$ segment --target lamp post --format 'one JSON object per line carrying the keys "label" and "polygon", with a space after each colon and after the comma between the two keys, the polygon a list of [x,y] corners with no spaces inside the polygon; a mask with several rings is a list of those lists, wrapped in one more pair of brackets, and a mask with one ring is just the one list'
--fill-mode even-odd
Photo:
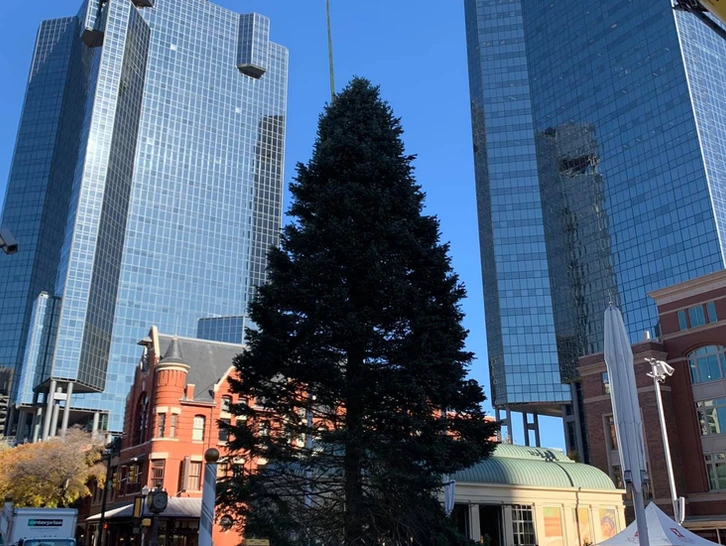
{"label": "lamp post", "polygon": [[152,524],[150,546],[158,546],[158,526],[159,514],[166,510],[168,503],[168,495],[165,491],[158,487],[152,489],[148,494],[146,503],[150,512],[152,513]]}
{"label": "lamp post", "polygon": [[220,455],[219,451],[214,448],[210,448],[204,453],[205,463],[201,511],[200,520],[198,546],[212,546],[212,539],[216,493],[217,465]]}
{"label": "lamp post", "polygon": [[112,460],[114,455],[120,451],[121,441],[121,437],[115,437],[107,444],[104,455],[108,457],[107,462],[106,483],[105,481],[102,497],[102,504],[99,525],[99,537],[98,546],[103,546],[104,540],[105,515],[107,503],[107,498],[110,487],[112,487]]}
{"label": "lamp post", "polygon": [[668,478],[675,519],[680,525],[685,518],[683,503],[678,498],[675,482],[665,418],[661,390],[661,385],[667,377],[673,376],[674,368],[669,365],[666,362],[655,359],[649,358],[645,360],[651,365],[651,372],[646,375],[653,378],[660,424],[662,435],[665,459]]}

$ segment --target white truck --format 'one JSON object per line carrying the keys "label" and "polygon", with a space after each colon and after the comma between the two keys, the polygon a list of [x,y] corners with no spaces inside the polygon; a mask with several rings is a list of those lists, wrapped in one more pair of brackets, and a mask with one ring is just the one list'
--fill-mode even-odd
{"label": "white truck", "polygon": [[10,502],[6,502],[0,521],[0,537],[2,541],[1,546],[76,546],[75,535],[77,516],[77,509],[35,508],[17,508]]}

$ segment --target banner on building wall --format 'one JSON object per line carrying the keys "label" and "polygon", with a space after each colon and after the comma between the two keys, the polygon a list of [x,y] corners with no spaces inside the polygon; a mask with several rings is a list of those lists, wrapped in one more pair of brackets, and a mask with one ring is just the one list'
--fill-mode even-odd
{"label": "banner on building wall", "polygon": [[544,546],[564,546],[563,536],[562,515],[561,509],[557,507],[545,507],[543,509],[545,538]]}
{"label": "banner on building wall", "polygon": [[576,511],[577,519],[576,519],[578,528],[580,544],[593,543],[595,542],[592,537],[590,521],[590,513],[588,508],[578,508]]}
{"label": "banner on building wall", "polygon": [[616,513],[614,509],[600,509],[599,511],[602,540],[608,539],[613,537],[617,534]]}

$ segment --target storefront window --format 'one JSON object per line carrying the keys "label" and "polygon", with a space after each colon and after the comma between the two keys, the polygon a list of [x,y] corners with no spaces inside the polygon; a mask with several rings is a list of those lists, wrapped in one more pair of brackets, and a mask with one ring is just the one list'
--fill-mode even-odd
{"label": "storefront window", "polygon": [[231,422],[230,419],[219,419],[218,439],[219,443],[227,443],[229,438],[229,427]]}
{"label": "storefront window", "polygon": [[169,433],[169,437],[172,438],[176,438],[178,423],[178,414],[172,414],[171,419]]}
{"label": "storefront window", "polygon": [[201,478],[202,462],[190,462],[189,466],[189,470],[188,489],[192,491],[197,491],[201,490]]}
{"label": "storefront window", "polygon": [[469,536],[469,509],[468,505],[460,504],[455,504],[452,514],[452,518],[457,529],[461,534],[465,536]]}
{"label": "storefront window", "polygon": [[697,349],[691,352],[688,356],[691,372],[692,381],[694,384],[718,380],[723,378],[723,372],[726,362],[726,358],[724,354],[724,347],[719,345],[709,345]]}
{"label": "storefront window", "polygon": [[702,435],[714,435],[726,432],[726,398],[715,399],[698,401],[696,404]]}
{"label": "storefront window", "polygon": [[531,506],[517,505],[512,505],[512,512],[513,536],[515,546],[536,546],[536,540],[533,519],[533,511]]}
{"label": "storefront window", "polygon": [[205,424],[205,416],[198,415],[194,417],[193,423],[192,440],[195,441],[204,441]]}
{"label": "storefront window", "polygon": [[606,431],[608,442],[608,446],[610,450],[618,450],[618,443],[616,429],[613,415],[609,415],[605,417],[606,421]]}
{"label": "storefront window", "polygon": [[166,413],[159,413],[157,419],[157,431],[156,438],[164,438],[165,434],[166,422]]}
{"label": "storefront window", "polygon": [[726,453],[715,453],[713,454],[706,454],[705,459],[710,488],[713,491],[726,490]]}
{"label": "storefront window", "polygon": [[610,394],[610,383],[609,376],[608,372],[603,372],[601,376],[602,386],[603,390],[603,394]]}
{"label": "storefront window", "polygon": [[153,460],[151,464],[151,477],[152,487],[157,488],[163,488],[164,482],[164,478],[165,460],[161,459],[162,460]]}

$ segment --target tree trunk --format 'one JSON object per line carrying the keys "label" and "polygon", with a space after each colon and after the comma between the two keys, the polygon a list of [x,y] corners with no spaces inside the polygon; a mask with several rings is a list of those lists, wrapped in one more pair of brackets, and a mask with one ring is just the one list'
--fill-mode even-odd
{"label": "tree trunk", "polygon": [[362,402],[360,398],[360,386],[359,382],[363,365],[362,351],[349,351],[346,366],[347,375],[346,412],[345,418],[347,436],[343,466],[344,476],[345,512],[344,516],[345,534],[345,546],[353,546],[362,536],[362,480],[363,451],[360,444],[362,437]]}

